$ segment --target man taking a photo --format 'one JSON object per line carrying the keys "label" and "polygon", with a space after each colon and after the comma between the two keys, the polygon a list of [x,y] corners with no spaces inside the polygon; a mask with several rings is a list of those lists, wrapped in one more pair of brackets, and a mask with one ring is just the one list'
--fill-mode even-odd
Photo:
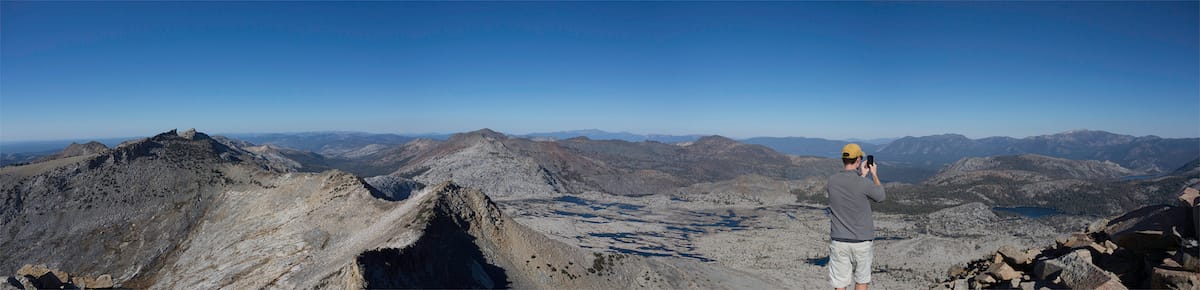
{"label": "man taking a photo", "polygon": [[[831,232],[830,259],[828,266],[831,286],[836,289],[843,290],[850,284],[852,275],[856,290],[866,290],[871,279],[872,246],[875,236],[870,201],[879,202],[885,200],[885,192],[877,174],[877,165],[863,161],[864,154],[859,145],[852,143],[845,145],[842,151],[843,170],[830,176],[827,183],[827,190],[831,215]],[[865,179],[870,173],[872,181]]]}

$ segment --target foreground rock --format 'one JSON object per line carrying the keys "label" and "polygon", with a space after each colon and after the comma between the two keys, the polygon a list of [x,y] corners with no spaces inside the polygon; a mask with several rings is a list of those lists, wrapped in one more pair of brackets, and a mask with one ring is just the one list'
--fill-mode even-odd
{"label": "foreground rock", "polygon": [[1001,247],[993,256],[971,262],[966,268],[950,271],[950,278],[931,288],[938,289],[1022,288],[1031,289],[1038,287],[1084,289],[1127,289],[1131,288],[1180,289],[1199,289],[1200,283],[1200,244],[1197,240],[1197,221],[1200,217],[1200,181],[1194,180],[1180,192],[1178,204],[1148,206],[1128,213],[1105,223],[1093,225],[1085,232],[1072,234],[1058,239],[1053,247],[1023,251],[1010,246]]}
{"label": "foreground rock", "polygon": [[114,284],[110,275],[101,275],[97,277],[89,277],[73,275],[63,271],[49,268],[45,264],[34,265],[26,264],[19,269],[14,277],[0,277],[0,289],[100,289],[113,288]]}

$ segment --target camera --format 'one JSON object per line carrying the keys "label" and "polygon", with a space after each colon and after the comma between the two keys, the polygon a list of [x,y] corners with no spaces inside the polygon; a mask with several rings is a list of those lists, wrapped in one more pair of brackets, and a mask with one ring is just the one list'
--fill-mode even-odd
{"label": "camera", "polygon": [[869,167],[874,166],[874,156],[872,155],[867,155],[866,158],[866,165]]}

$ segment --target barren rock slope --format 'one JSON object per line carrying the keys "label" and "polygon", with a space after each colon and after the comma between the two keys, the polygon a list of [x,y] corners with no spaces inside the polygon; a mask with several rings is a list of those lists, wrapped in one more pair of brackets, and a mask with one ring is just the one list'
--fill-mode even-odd
{"label": "barren rock slope", "polygon": [[336,170],[318,174],[270,171],[270,162],[250,152],[224,145],[200,133],[177,134],[172,131],[95,154],[0,169],[3,198],[0,208],[0,273],[14,273],[24,264],[38,264],[89,277],[110,275],[117,287],[146,288],[356,288],[368,287],[471,288],[488,287],[618,289],[643,287],[664,288],[769,288],[755,277],[719,266],[674,258],[653,258],[607,253],[595,253],[548,238],[510,219],[481,191],[444,183],[413,192],[406,198],[381,194],[356,176]]}

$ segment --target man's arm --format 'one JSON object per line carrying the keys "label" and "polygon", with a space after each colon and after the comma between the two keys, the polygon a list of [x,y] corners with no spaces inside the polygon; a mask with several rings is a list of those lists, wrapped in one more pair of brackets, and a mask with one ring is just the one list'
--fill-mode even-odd
{"label": "man's arm", "polygon": [[877,170],[878,164],[873,165],[868,167],[872,177],[874,184],[869,191],[868,194],[869,199],[875,202],[881,202],[886,199],[886,194],[884,188],[881,183],[877,174]]}

